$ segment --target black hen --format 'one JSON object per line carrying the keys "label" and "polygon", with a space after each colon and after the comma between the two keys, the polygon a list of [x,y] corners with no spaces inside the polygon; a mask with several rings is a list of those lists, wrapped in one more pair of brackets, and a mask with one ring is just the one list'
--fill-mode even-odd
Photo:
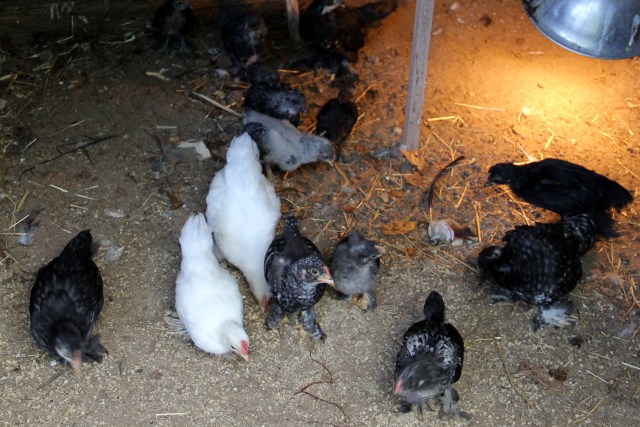
{"label": "black hen", "polygon": [[489,169],[488,184],[507,184],[518,197],[532,204],[552,211],[562,215],[574,215],[584,213],[590,213],[596,223],[599,235],[608,236],[616,236],[612,228],[612,221],[609,210],[613,208],[619,210],[632,201],[632,195],[618,183],[606,177],[579,165],[562,160],[549,158],[544,160],[523,165],[516,165],[508,163],[496,164]]}
{"label": "black hen", "polygon": [[319,111],[317,117],[316,133],[327,138],[338,145],[336,152],[336,160],[339,161],[341,157],[341,152],[345,142],[352,130],[358,118],[358,109],[355,103],[348,99],[348,97],[342,91],[340,96],[329,100]]}
{"label": "black hen", "polygon": [[324,341],[325,335],[317,322],[313,307],[320,299],[324,292],[326,284],[333,286],[333,282],[329,269],[323,260],[317,247],[307,238],[300,234],[297,221],[294,214],[290,213],[285,217],[282,233],[274,239],[267,251],[265,259],[265,276],[271,292],[270,310],[265,323],[268,330],[277,326],[285,313],[293,315],[299,314],[302,327],[311,334],[313,338]]}
{"label": "black hen", "polygon": [[251,65],[247,73],[250,86],[245,95],[243,107],[273,117],[280,119],[286,119],[296,127],[300,122],[300,113],[307,113],[306,100],[303,94],[298,90],[279,80],[277,74],[271,70],[263,63],[259,62]]}
{"label": "black hen", "polygon": [[455,327],[448,323],[444,322],[445,305],[442,297],[438,292],[432,291],[426,299],[423,310],[424,319],[411,325],[403,336],[401,347],[397,355],[396,361],[394,393],[400,402],[402,412],[410,411],[412,405],[417,405],[421,418],[423,409],[429,400],[436,398],[440,399],[442,411],[446,414],[451,415],[455,414],[465,417],[469,417],[456,406],[457,394],[452,385],[459,380],[462,371],[464,355],[464,344],[463,339]]}
{"label": "black hen", "polygon": [[503,237],[504,247],[490,246],[481,251],[478,258],[478,263],[482,276],[490,279],[497,287],[494,297],[494,301],[519,300],[536,307],[536,312],[532,320],[534,330],[545,324],[561,327],[572,323],[568,317],[573,307],[567,296],[576,286],[582,275],[580,256],[587,252],[593,245],[596,232],[596,225],[587,213],[574,216],[566,216],[556,223],[538,223],[534,226],[518,226]]}
{"label": "black hen", "polygon": [[79,368],[82,361],[94,361],[101,362],[103,356],[106,351],[99,341],[99,335],[91,336],[92,329],[103,305],[103,284],[100,272],[92,259],[94,249],[89,229],[81,232],[68,243],[60,255],[38,271],[35,283],[31,291],[30,304],[31,332],[39,347],[69,363],[75,369]]}
{"label": "black hen", "polygon": [[397,0],[380,0],[358,7],[346,7],[343,0],[314,0],[310,7],[301,15],[300,24],[300,32],[301,38],[322,55],[333,57],[342,57],[352,62],[357,62],[358,52],[365,44],[367,29],[393,12],[398,6]]}
{"label": "black hen", "polygon": [[225,48],[238,70],[245,69],[252,64],[262,60],[264,56],[268,51],[266,38],[268,33],[268,30],[264,19],[261,15],[252,13],[240,13],[223,20],[222,29],[222,40]]}
{"label": "black hen", "polygon": [[372,291],[375,279],[380,267],[380,256],[385,253],[385,248],[370,240],[366,239],[356,230],[345,237],[337,244],[331,259],[330,266],[335,285],[336,293],[341,300],[353,296],[362,297],[363,304],[357,304],[365,310],[370,310],[376,307],[376,301]]}
{"label": "black hen", "polygon": [[180,43],[180,52],[191,52],[186,42],[185,35],[189,33],[195,25],[196,19],[191,4],[186,0],[168,0],[155,11],[152,26],[160,32],[162,40],[160,50],[162,52],[168,51],[171,40],[178,39]]}

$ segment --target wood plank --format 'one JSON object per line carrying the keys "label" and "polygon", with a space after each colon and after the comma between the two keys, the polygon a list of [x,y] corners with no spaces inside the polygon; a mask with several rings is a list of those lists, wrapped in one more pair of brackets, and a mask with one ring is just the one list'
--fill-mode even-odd
{"label": "wood plank", "polygon": [[409,79],[402,147],[411,151],[418,149],[422,122],[429,50],[434,8],[434,0],[417,0],[415,14]]}

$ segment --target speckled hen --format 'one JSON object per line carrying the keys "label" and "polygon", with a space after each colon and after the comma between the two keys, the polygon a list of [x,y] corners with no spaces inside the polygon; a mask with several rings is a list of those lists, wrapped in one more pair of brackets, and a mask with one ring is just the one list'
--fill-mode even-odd
{"label": "speckled hen", "polygon": [[265,260],[265,275],[272,294],[272,301],[265,325],[267,329],[271,329],[278,325],[284,314],[299,315],[302,326],[313,338],[324,341],[325,335],[317,321],[313,308],[322,296],[325,290],[325,285],[334,285],[329,269],[323,260],[317,247],[307,238],[300,234],[297,221],[294,214],[290,213],[285,217],[282,233],[274,239],[269,248]]}
{"label": "speckled hen", "polygon": [[396,360],[394,395],[398,398],[401,412],[410,412],[412,405],[416,405],[422,419],[422,411],[431,399],[439,399],[442,413],[449,415],[458,415],[468,418],[467,414],[460,410],[456,404],[458,397],[453,385],[461,378],[464,356],[464,341],[455,327],[444,321],[445,304],[442,297],[437,291],[432,291],[425,301],[423,309],[424,319],[411,325],[404,334]]}
{"label": "speckled hen", "polygon": [[582,275],[582,267],[580,257],[593,246],[596,233],[596,225],[588,214],[564,216],[559,222],[544,224],[539,222],[533,226],[518,226],[504,235],[504,247],[491,246],[483,249],[479,254],[478,263],[482,276],[491,280],[496,286],[493,297],[495,301],[518,300],[536,306],[536,312],[532,319],[534,331],[546,324],[560,327],[569,325],[571,321],[568,316],[571,312],[572,305],[568,295],[576,286]]}

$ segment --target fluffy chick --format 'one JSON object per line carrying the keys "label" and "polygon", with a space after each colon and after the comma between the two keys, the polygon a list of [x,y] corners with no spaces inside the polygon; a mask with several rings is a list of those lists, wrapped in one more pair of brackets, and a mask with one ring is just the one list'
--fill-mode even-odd
{"label": "fluffy chick", "polygon": [[169,49],[170,42],[174,39],[180,40],[180,52],[189,53],[190,49],[187,44],[185,36],[192,30],[196,23],[196,19],[191,4],[186,0],[168,0],[156,10],[154,16],[152,23],[153,28],[159,31],[161,38],[161,43],[160,52],[166,53]]}
{"label": "fluffy chick", "polygon": [[224,47],[237,68],[239,69],[245,69],[252,64],[261,60],[268,51],[267,40],[268,29],[264,19],[261,15],[253,13],[244,12],[223,18],[222,29],[222,39]]}
{"label": "fluffy chick", "polygon": [[243,327],[243,301],[236,282],[232,275],[219,264],[213,253],[213,240],[204,216],[202,212],[189,218],[184,224],[180,238],[182,257],[180,268],[176,281],[175,300],[176,311],[186,332],[197,347],[209,353],[220,355],[234,353],[247,360],[249,352],[249,338]]}
{"label": "fluffy chick", "polygon": [[267,249],[274,238],[277,224],[280,217],[280,202],[271,183],[262,175],[258,147],[246,132],[233,139],[227,152],[227,164],[213,177],[207,197],[207,221],[214,235],[215,242],[222,255],[232,264],[241,270],[248,282],[252,292],[264,312],[270,295],[264,273],[264,260]]}
{"label": "fluffy chick", "polygon": [[334,285],[329,269],[323,260],[317,247],[307,238],[300,234],[297,221],[294,214],[290,213],[285,217],[282,233],[274,239],[269,248],[265,260],[265,276],[270,287],[273,299],[265,324],[269,330],[277,326],[285,313],[291,315],[298,315],[303,328],[310,333],[313,338],[324,341],[325,335],[317,321],[313,308],[323,295],[326,285]]}
{"label": "fluffy chick", "polygon": [[92,361],[101,362],[106,351],[99,341],[99,335],[91,336],[92,329],[103,306],[103,282],[99,269],[91,258],[98,246],[94,244],[89,230],[83,230],[69,242],[58,256],[38,271],[30,296],[30,307],[31,333],[37,345],[50,354],[58,356],[65,362],[70,364],[74,369],[78,369],[83,361]]}
{"label": "fluffy chick", "polygon": [[300,16],[300,37],[313,48],[317,50],[320,55],[341,56],[353,62],[357,61],[359,50],[364,47],[368,28],[383,19],[395,10],[398,4],[397,0],[382,0],[369,3],[359,7],[346,7],[343,0],[314,0],[309,8]]}
{"label": "fluffy chick", "polygon": [[536,206],[553,211],[561,215],[574,215],[584,213],[590,213],[595,221],[600,235],[608,237],[618,235],[612,228],[610,209],[620,210],[633,200],[632,194],[618,183],[598,173],[573,163],[558,159],[549,158],[541,161],[520,165],[505,163],[496,164],[489,169],[488,184],[507,184],[516,196]]}
{"label": "fluffy chick", "polygon": [[572,323],[568,317],[573,307],[567,296],[576,286],[582,275],[580,256],[588,251],[593,245],[596,232],[596,225],[587,213],[573,216],[566,216],[556,223],[545,224],[539,223],[533,226],[519,226],[505,234],[503,247],[491,246],[484,249],[479,254],[478,263],[482,276],[491,280],[497,287],[493,297],[495,301],[519,300],[536,307],[536,312],[532,319],[533,330],[538,330],[541,325],[566,326]]}
{"label": "fluffy chick", "polygon": [[252,110],[245,110],[243,121],[245,125],[243,131],[249,133],[258,146],[261,154],[261,159],[268,169],[275,166],[286,172],[293,171],[302,165],[319,161],[332,162],[335,155],[333,147],[329,140],[320,136],[303,133],[286,120],[280,120]]}
{"label": "fluffy chick", "polygon": [[401,412],[409,412],[412,405],[417,405],[420,416],[422,417],[422,411],[430,399],[439,398],[441,405],[441,411],[448,415],[456,414],[467,418],[469,417],[456,406],[457,393],[451,386],[460,379],[463,366],[464,354],[464,344],[463,339],[455,327],[448,323],[444,322],[445,305],[442,297],[438,292],[432,291],[425,301],[423,309],[424,319],[411,325],[403,335],[402,343],[397,355],[395,374],[394,395],[398,398]]}
{"label": "fluffy chick", "polygon": [[335,285],[336,292],[340,298],[344,299],[353,296],[364,297],[365,301],[364,309],[368,311],[376,307],[376,301],[372,290],[376,276],[380,267],[380,256],[385,253],[385,248],[370,240],[366,239],[356,230],[345,237],[337,244],[331,259],[330,268]]}
{"label": "fluffy chick", "polygon": [[243,106],[245,110],[249,109],[279,119],[285,119],[295,126],[298,126],[300,122],[300,113],[307,113],[306,100],[303,94],[298,90],[281,81],[276,73],[269,69],[265,64],[260,62],[253,64],[248,71],[247,76],[250,86],[245,95]]}
{"label": "fluffy chick", "polygon": [[316,133],[329,139],[337,144],[336,156],[336,160],[340,160],[342,150],[345,142],[351,133],[353,128],[357,121],[358,117],[358,109],[356,104],[349,99],[348,95],[341,92],[339,97],[330,99],[319,111],[317,116]]}

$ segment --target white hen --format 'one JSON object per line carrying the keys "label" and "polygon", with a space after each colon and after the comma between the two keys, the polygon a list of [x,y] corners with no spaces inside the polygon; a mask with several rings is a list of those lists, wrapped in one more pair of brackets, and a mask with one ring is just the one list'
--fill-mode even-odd
{"label": "white hen", "polygon": [[270,295],[264,272],[264,262],[266,251],[274,237],[276,226],[280,217],[280,202],[271,183],[262,175],[258,148],[247,132],[233,139],[227,152],[227,164],[214,176],[206,199],[207,205],[206,215],[209,226],[214,234],[215,241],[220,251],[228,261],[241,270],[248,282],[252,292],[264,312]]}
{"label": "white hen", "polygon": [[221,266],[213,254],[213,240],[204,216],[202,212],[189,218],[183,227],[180,238],[182,257],[180,269],[176,281],[176,311],[189,336],[197,347],[207,352],[220,355],[233,352],[247,360],[249,339],[243,327],[243,302],[237,283],[231,274]]}

